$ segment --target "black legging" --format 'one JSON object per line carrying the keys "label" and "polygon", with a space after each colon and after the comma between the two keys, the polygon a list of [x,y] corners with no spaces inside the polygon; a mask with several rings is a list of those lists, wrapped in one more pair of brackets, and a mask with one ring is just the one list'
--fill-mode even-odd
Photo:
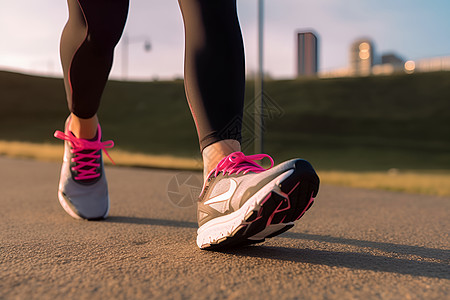
{"label": "black legging", "polygon": [[[178,0],[183,16],[185,28],[185,88],[188,101],[197,129],[201,150],[213,143],[221,140],[232,139],[240,141],[245,87],[244,52],[242,37],[236,9],[236,0]],[[64,72],[64,78],[69,108],[76,116],[87,119],[94,116],[99,108],[100,100],[112,66],[114,48],[120,39],[128,13],[129,0],[68,0],[69,12],[69,19],[64,29],[61,39],[61,59]]]}

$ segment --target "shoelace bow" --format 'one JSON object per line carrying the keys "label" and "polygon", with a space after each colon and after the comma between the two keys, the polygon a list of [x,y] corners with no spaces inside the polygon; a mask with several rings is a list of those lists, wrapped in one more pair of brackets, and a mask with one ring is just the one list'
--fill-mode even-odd
{"label": "shoelace bow", "polygon": [[243,174],[247,174],[249,172],[259,173],[267,170],[254,161],[256,160],[262,160],[263,158],[267,158],[271,161],[271,165],[268,169],[272,168],[274,164],[273,159],[269,155],[265,154],[259,154],[246,156],[241,152],[234,152],[221,160],[213,171],[214,171],[214,176],[217,176],[221,171],[225,174],[230,174],[243,172]]}
{"label": "shoelace bow", "polygon": [[[115,164],[106,149],[114,147],[114,142],[110,140],[104,142],[98,141],[91,141],[83,139],[80,139],[71,134],[68,135],[60,131],[56,131],[54,135],[56,138],[70,142],[72,147],[71,152],[76,155],[72,158],[72,162],[76,162],[76,166],[71,169],[78,172],[78,176],[75,177],[76,180],[86,180],[96,178],[101,175],[95,171],[101,165],[95,161],[100,158],[100,154],[96,154],[99,150],[103,150],[112,163]],[[101,137],[101,133],[99,130],[99,134]]]}

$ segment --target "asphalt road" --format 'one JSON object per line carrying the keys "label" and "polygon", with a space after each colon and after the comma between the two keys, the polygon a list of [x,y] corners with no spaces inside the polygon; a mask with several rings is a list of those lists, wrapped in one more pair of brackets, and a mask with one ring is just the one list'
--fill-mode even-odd
{"label": "asphalt road", "polygon": [[[184,181],[191,175],[174,171],[107,167],[112,207],[109,220],[92,222],[75,220],[68,216],[58,204],[56,191],[60,167],[58,163],[40,162],[0,157],[0,299],[140,299],[159,298],[182,299],[243,299],[450,299],[450,257],[449,226],[450,198],[444,198],[329,186],[323,185],[315,204],[293,229],[260,245],[224,252],[211,252],[199,250],[195,243],[196,232],[195,209],[191,195],[195,194],[200,174],[196,174],[180,190],[174,180]],[[185,199],[180,199],[179,195],[186,195]]]}

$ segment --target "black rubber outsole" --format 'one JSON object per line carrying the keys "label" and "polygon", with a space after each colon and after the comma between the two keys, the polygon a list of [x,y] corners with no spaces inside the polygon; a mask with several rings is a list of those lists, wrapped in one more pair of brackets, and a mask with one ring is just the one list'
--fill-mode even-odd
{"label": "black rubber outsole", "polygon": [[[278,235],[288,230],[295,225],[289,224],[299,219],[313,204],[312,198],[316,197],[319,187],[319,178],[310,164],[303,160],[298,160],[294,171],[289,177],[279,184],[281,192],[273,191],[269,193],[270,196],[266,199],[257,211],[251,211],[245,218],[242,225],[229,235],[211,244],[203,245],[201,249],[208,250],[220,250],[238,247],[264,242],[266,238],[270,238]],[[262,231],[271,224],[287,224],[278,231],[272,233],[260,240],[256,240],[248,239]]]}

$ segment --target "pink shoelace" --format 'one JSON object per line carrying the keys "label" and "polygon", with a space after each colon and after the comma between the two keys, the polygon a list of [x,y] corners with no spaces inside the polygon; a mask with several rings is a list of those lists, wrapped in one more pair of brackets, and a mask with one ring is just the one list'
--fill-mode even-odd
{"label": "pink shoelace", "polygon": [[77,138],[72,133],[66,134],[58,130],[53,134],[57,138],[71,143],[71,153],[75,154],[71,161],[76,163],[76,167],[72,167],[72,170],[78,172],[78,176],[75,177],[76,180],[87,180],[96,178],[101,175],[95,171],[101,165],[95,161],[101,157],[97,152],[102,149],[114,165],[114,162],[108,153],[106,149],[114,147],[114,142],[110,140],[101,143],[101,130],[99,125],[98,127],[98,140],[92,141]]}
{"label": "pink shoelace", "polygon": [[272,168],[274,164],[273,159],[269,155],[265,154],[259,154],[246,156],[241,152],[234,152],[224,158],[219,162],[217,166],[212,172],[214,172],[214,176],[217,176],[221,171],[225,174],[230,174],[243,172],[244,175],[250,172],[259,173],[267,170],[254,161],[257,160],[262,160],[263,158],[267,158],[271,161],[271,165],[268,169]]}

